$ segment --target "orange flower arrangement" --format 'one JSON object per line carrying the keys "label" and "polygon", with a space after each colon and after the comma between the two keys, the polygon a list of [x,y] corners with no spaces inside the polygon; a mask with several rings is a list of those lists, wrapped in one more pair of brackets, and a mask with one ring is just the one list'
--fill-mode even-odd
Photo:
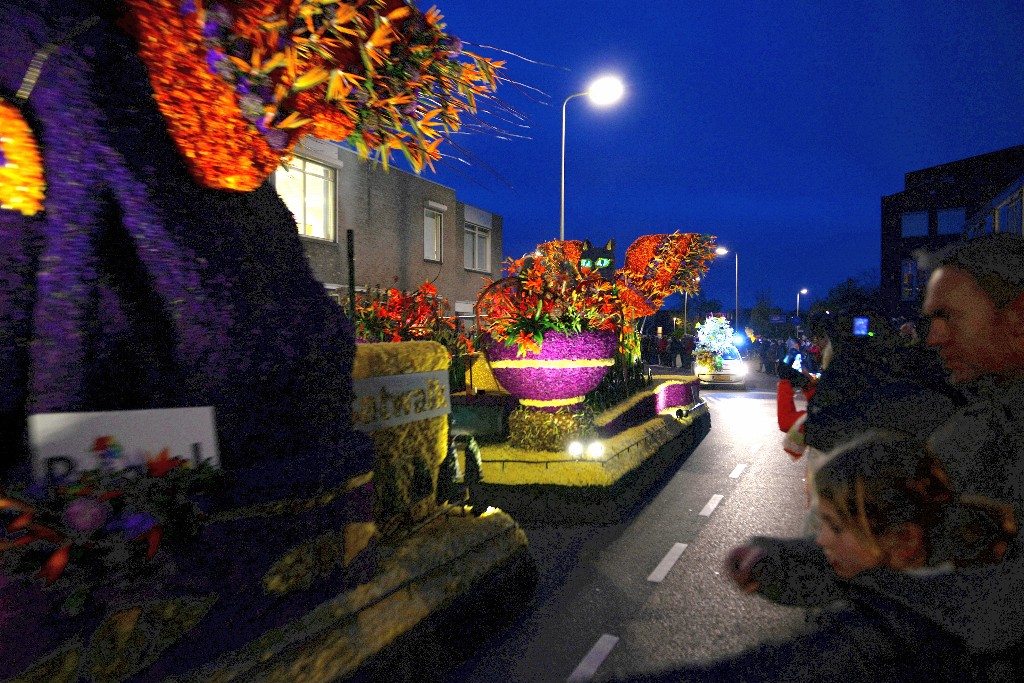
{"label": "orange flower arrangement", "polygon": [[[517,355],[523,356],[528,352],[540,353],[544,332],[553,331],[569,334],[593,330],[608,330],[626,335],[632,331],[624,323],[617,286],[603,278],[597,270],[578,267],[578,245],[563,242],[543,244],[534,255],[516,259],[506,259],[504,266],[505,277],[488,285],[478,299],[479,328],[489,333],[494,340],[519,347]],[[553,247],[566,244],[564,251]]]}
{"label": "orange flower arrangement", "polygon": [[0,208],[18,211],[28,217],[42,211],[45,194],[45,184],[42,161],[33,133],[22,116],[20,110],[13,105],[0,99]]}
{"label": "orange flower arrangement", "polygon": [[441,14],[434,8],[424,14],[404,0],[364,0],[355,4],[338,0],[235,0],[204,6],[203,0],[125,0],[130,10],[125,23],[138,40],[140,56],[148,67],[156,99],[170,131],[197,181],[212,188],[247,191],[260,185],[305,133],[350,143],[365,157],[376,151],[386,167],[391,151],[400,150],[417,172],[440,158],[439,143],[461,126],[460,113],[476,111],[476,100],[485,99],[495,89],[502,64],[462,50],[461,40],[445,33]]}

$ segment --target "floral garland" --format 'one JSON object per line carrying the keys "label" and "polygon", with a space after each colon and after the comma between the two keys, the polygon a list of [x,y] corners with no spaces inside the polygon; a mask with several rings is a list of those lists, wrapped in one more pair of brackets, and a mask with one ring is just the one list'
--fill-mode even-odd
{"label": "floral garland", "polygon": [[42,160],[33,134],[18,108],[0,98],[0,208],[18,211],[26,216],[32,216],[42,211],[45,191]]}
{"label": "floral garland", "polygon": [[392,149],[401,151],[417,173],[440,158],[439,143],[461,126],[461,113],[476,111],[476,103],[494,91],[502,64],[463,50],[461,40],[444,32],[443,16],[434,8],[424,14],[404,0],[363,0],[354,4],[337,0],[226,0],[205,6],[202,0],[126,0],[131,12],[125,23],[139,42],[139,55],[147,65],[155,98],[195,179],[208,187],[244,191],[259,187],[304,133],[350,143],[365,157],[376,151],[386,167]]}

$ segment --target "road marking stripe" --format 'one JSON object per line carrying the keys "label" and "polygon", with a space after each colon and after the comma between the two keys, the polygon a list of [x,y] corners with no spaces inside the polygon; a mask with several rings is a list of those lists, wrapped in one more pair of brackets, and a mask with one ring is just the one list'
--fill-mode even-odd
{"label": "road marking stripe", "polygon": [[591,681],[597,670],[617,643],[620,638],[607,634],[603,634],[573,671],[567,679],[567,683],[585,683]]}
{"label": "road marking stripe", "polygon": [[729,475],[730,478],[738,478],[746,468],[746,463],[739,463]]}
{"label": "road marking stripe", "polygon": [[654,570],[646,579],[651,582],[661,582],[672,568],[687,547],[686,543],[675,543]]}
{"label": "road marking stripe", "polygon": [[698,515],[703,516],[710,516],[717,506],[720,503],[724,496],[720,494],[714,494]]}

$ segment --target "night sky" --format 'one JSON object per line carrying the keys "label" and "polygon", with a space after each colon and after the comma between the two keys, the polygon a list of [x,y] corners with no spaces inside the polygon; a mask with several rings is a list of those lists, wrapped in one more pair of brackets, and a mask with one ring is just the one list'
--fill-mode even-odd
{"label": "night sky", "polygon": [[[907,172],[1024,143],[1024,3],[1019,0],[812,2],[765,2],[662,0],[630,3],[595,1],[437,0],[450,32],[481,54],[507,60],[507,76],[525,87],[505,83],[497,95],[527,118],[520,127],[485,114],[482,119],[514,135],[480,131],[458,136],[447,152],[469,162],[450,159],[426,177],[456,189],[460,200],[504,216],[504,255],[519,256],[558,234],[561,110],[565,97],[585,90],[595,77],[613,72],[626,82],[626,96],[605,109],[578,97],[568,103],[566,150],[566,239],[615,240],[620,265],[625,248],[637,235],[672,231],[709,233],[738,254],[740,307],[752,306],[761,292],[789,311],[795,307],[796,291],[807,286],[801,309],[847,277],[879,281],[880,197],[901,191]],[[731,254],[717,259],[704,281],[704,294],[733,309],[735,264]],[[488,45],[524,57],[504,56]]]}

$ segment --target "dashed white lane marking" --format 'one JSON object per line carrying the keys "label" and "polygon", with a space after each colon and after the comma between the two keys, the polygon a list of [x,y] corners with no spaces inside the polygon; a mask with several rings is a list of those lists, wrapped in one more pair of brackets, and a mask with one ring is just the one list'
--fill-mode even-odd
{"label": "dashed white lane marking", "polygon": [[739,463],[729,475],[730,478],[738,478],[746,468],[746,463]]}
{"label": "dashed white lane marking", "polygon": [[687,547],[686,543],[675,543],[651,574],[646,579],[651,582],[661,582],[672,568]]}
{"label": "dashed white lane marking", "polygon": [[699,516],[710,516],[720,502],[723,498],[723,495],[719,494],[715,494],[710,498],[708,502],[700,512]]}
{"label": "dashed white lane marking", "polygon": [[604,633],[568,677],[567,683],[586,683],[591,681],[597,670],[620,639],[615,636]]}

